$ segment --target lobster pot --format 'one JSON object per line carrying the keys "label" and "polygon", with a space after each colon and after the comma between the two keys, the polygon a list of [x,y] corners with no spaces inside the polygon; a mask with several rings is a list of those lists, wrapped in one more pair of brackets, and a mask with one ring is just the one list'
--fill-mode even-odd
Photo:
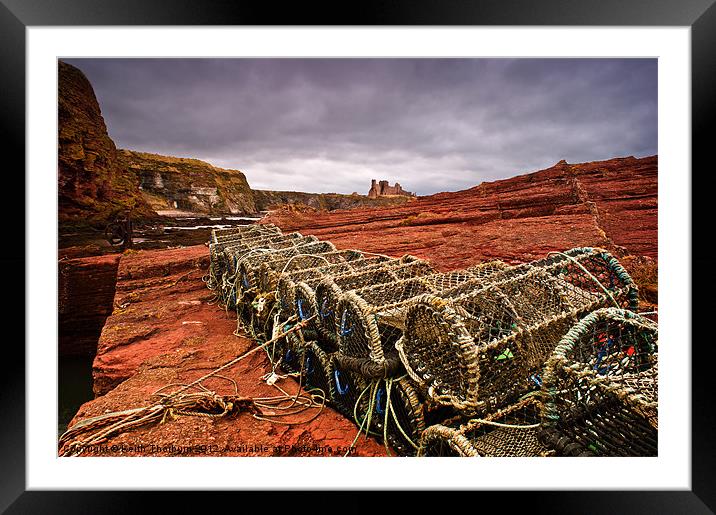
{"label": "lobster pot", "polygon": [[316,320],[319,332],[324,338],[337,342],[335,329],[336,325],[336,313],[338,302],[343,292],[362,288],[430,274],[435,270],[426,262],[409,255],[405,255],[399,259],[392,260],[349,274],[324,278],[313,287],[315,305],[318,309],[319,315]]}
{"label": "lobster pot", "polygon": [[368,382],[359,374],[342,367],[335,359],[335,355],[333,355],[332,366],[332,376],[330,386],[330,397],[336,410],[352,420],[356,421],[357,418],[364,416],[367,410],[368,402]]}
{"label": "lobster pot", "polygon": [[[522,265],[519,270],[507,269],[492,275],[488,280],[465,284],[439,295],[428,295],[416,300],[407,312],[405,337],[401,340],[398,351],[408,373],[435,402],[451,405],[460,410],[475,411],[495,410],[512,402],[519,396],[541,385],[540,370],[561,338],[582,315],[613,303],[634,305],[636,288],[629,276],[613,258],[604,251],[591,249],[575,249],[564,254],[536,262],[531,266]],[[474,291],[463,292],[467,284],[474,284]]]}
{"label": "lobster pot", "polygon": [[227,270],[223,276],[227,278],[223,281],[224,289],[228,291],[230,300],[229,307],[234,307],[236,300],[236,295],[241,290],[237,290],[237,270],[243,259],[260,254],[266,254],[277,251],[294,248],[300,246],[318,242],[317,238],[313,236],[302,236],[298,233],[293,233],[299,236],[290,235],[293,237],[276,239],[272,238],[268,240],[263,240],[246,245],[228,247],[224,251],[225,258],[228,263]]}
{"label": "lobster pot", "polygon": [[274,292],[260,295],[252,300],[250,307],[245,305],[241,309],[237,310],[237,315],[247,318],[252,331],[254,338],[264,339],[272,334],[274,323],[275,305]]}
{"label": "lobster pot", "polygon": [[279,308],[279,313],[285,317],[295,314],[295,288],[298,282],[305,282],[310,285],[327,277],[332,277],[355,273],[358,270],[362,270],[373,267],[377,264],[385,262],[391,259],[381,256],[372,256],[358,259],[348,262],[329,265],[323,264],[317,267],[299,270],[282,272],[277,279],[275,288],[276,294],[276,298]]}
{"label": "lobster pot", "polygon": [[[463,281],[488,281],[490,273],[479,279],[473,274],[462,271],[433,274],[391,283],[387,283],[346,292],[341,297],[337,306],[336,332],[338,337],[340,352],[348,357],[372,361],[381,366],[388,361],[387,355],[398,360],[395,344],[402,337],[407,310],[417,297],[427,294],[435,294],[441,292],[442,288],[453,287]],[[492,271],[502,270],[496,267]]]}
{"label": "lobster pot", "polygon": [[542,422],[544,429],[540,436],[544,442],[554,447],[559,455],[628,456],[658,456],[658,372],[657,361],[658,331],[656,323],[626,310],[604,309],[590,314],[572,328],[562,339],[544,368],[542,390],[543,401]]}
{"label": "lobster pot", "polygon": [[258,290],[258,274],[261,264],[266,263],[282,263],[281,267],[291,258],[302,254],[321,255],[330,252],[337,251],[332,243],[325,241],[320,241],[283,249],[266,252],[262,252],[243,256],[238,263],[235,281],[237,293],[237,299],[242,298],[250,292]]}
{"label": "lobster pot", "polygon": [[[269,355],[274,365],[278,364],[278,366],[284,373],[302,373],[304,368],[305,352],[307,344],[300,333],[293,332],[280,339],[274,346],[274,348],[269,350]],[[292,323],[287,322],[280,324],[274,329],[274,333],[286,331],[292,327]]]}
{"label": "lobster pot", "polygon": [[[401,456],[412,456],[416,454],[420,437],[425,428],[425,420],[422,402],[417,389],[408,378],[403,377],[399,379],[380,380],[377,385],[373,402],[373,410],[371,418],[371,428],[378,434],[383,436],[394,450]],[[388,402],[388,390],[390,401]]]}
{"label": "lobster pot", "polygon": [[239,241],[230,241],[223,243],[214,243],[210,244],[211,268],[211,272],[215,277],[217,281],[233,276],[235,272],[235,260],[250,251],[256,248],[282,248],[286,246],[294,245],[303,239],[303,241],[311,241],[306,239],[299,233],[293,233],[285,235],[281,234],[271,235],[264,235]]}
{"label": "lobster pot", "polygon": [[222,243],[213,243],[209,245],[211,258],[210,267],[210,277],[214,278],[217,284],[222,277],[232,276],[235,272],[235,262],[243,255],[255,248],[283,248],[297,244],[301,241],[306,242],[317,241],[314,237],[306,238],[299,233],[291,233],[286,235],[281,234],[265,235],[239,240],[233,240]]}
{"label": "lobster pot", "polygon": [[217,243],[222,239],[235,237],[242,238],[250,235],[271,233],[280,234],[281,232],[280,228],[272,224],[248,224],[250,225],[233,226],[235,227],[220,229],[215,229],[211,231],[211,243]]}
{"label": "lobster pot", "polygon": [[240,260],[247,255],[252,255],[286,249],[320,241],[314,236],[304,236],[299,233],[292,233],[288,235],[263,237],[256,240],[250,240],[241,244],[236,244],[229,246],[224,249],[224,253],[227,264],[227,273],[232,276],[236,273]]}
{"label": "lobster pot", "polygon": [[[253,288],[255,295],[250,299],[245,291],[243,297],[247,304],[250,300],[250,305],[253,310],[251,315],[252,319],[270,316],[278,310],[274,305],[275,297],[275,286],[269,289],[265,282],[265,277],[271,277],[275,271],[285,269],[295,262],[306,265],[312,264],[316,266],[331,263],[336,264],[341,263],[345,265],[349,260],[360,259],[361,255],[357,251],[344,250],[312,255],[300,254],[292,257],[268,261],[261,263],[259,270],[255,275],[258,279],[257,286]],[[307,331],[315,335],[315,330],[307,327]]]}
{"label": "lobster pot", "polygon": [[454,427],[437,424],[429,427],[421,434],[418,456],[505,457],[532,457],[553,455],[553,452],[541,443],[538,438],[541,406],[537,398],[533,396],[487,416],[482,419],[470,420],[460,426]]}
{"label": "lobster pot", "polygon": [[322,391],[325,399],[330,400],[330,395],[333,378],[333,363],[332,356],[323,351],[316,342],[313,341],[306,344],[304,356],[304,370],[305,382],[309,387],[318,389]]}
{"label": "lobster pot", "polygon": [[438,292],[450,291],[468,283],[473,286],[486,283],[493,280],[494,276],[510,269],[508,265],[501,261],[495,260],[468,267],[469,268],[443,273],[435,273],[425,276],[424,280],[430,285],[432,289]]}
{"label": "lobster pot", "polygon": [[362,252],[355,250],[342,250],[330,253],[319,256],[305,255],[295,256],[291,258],[284,263],[278,262],[272,262],[262,263],[259,269],[258,276],[258,286],[259,290],[264,292],[275,291],[279,275],[285,272],[299,272],[307,270],[314,270],[321,267],[325,267],[334,264],[343,264],[363,259]]}

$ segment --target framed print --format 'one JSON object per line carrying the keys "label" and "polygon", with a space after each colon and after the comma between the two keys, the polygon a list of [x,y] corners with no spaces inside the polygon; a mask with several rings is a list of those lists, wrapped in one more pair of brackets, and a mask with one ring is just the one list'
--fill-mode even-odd
{"label": "framed print", "polygon": [[715,8],[710,1],[608,4],[543,2],[537,11],[530,3],[372,4],[348,17],[336,11],[188,2],[99,3],[2,0],[1,9],[4,153],[18,161],[5,174],[18,182],[6,189],[22,206],[7,209],[9,300],[25,314],[8,319],[10,328],[23,327],[24,351],[10,341],[1,397],[7,414],[2,443],[6,474],[0,506],[9,513],[141,508],[147,496],[134,490],[312,490],[334,503],[333,490],[458,490],[502,500],[509,489],[525,507],[571,512],[711,512],[714,508],[710,404],[702,329],[713,301],[698,296],[713,274],[698,223],[708,219],[708,186],[695,187],[708,151],[706,131],[713,117]]}

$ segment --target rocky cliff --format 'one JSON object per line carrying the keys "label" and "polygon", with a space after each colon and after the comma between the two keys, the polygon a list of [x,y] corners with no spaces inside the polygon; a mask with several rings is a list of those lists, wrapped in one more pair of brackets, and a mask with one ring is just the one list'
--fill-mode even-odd
{"label": "rocky cliff", "polygon": [[117,212],[132,208],[135,218],[157,216],[139,192],[136,174],[128,173],[118,160],[116,147],[109,135],[91,84],[80,70],[59,60],[58,65],[58,204],[60,221],[101,221],[109,219]]}
{"label": "rocky cliff", "polygon": [[408,197],[396,197],[370,198],[363,195],[354,194],[350,195],[333,193],[310,193],[286,191],[254,190],[254,198],[258,211],[264,211],[285,206],[306,206],[317,211],[328,211],[369,207],[379,207],[400,205],[408,201]]}
{"label": "rocky cliff", "polygon": [[220,168],[200,160],[159,155],[128,150],[119,150],[118,157],[123,166],[135,173],[143,196],[152,207],[158,211],[175,209],[207,214],[255,214],[257,210],[251,190],[244,174],[240,171]]}

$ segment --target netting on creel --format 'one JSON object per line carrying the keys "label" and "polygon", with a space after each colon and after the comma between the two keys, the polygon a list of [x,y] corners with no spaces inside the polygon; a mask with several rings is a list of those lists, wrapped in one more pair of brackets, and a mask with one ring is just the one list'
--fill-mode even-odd
{"label": "netting on creel", "polygon": [[333,363],[331,355],[323,351],[314,340],[307,343],[304,353],[304,362],[303,366],[305,381],[309,387],[321,390],[325,399],[330,400],[330,395],[333,378]]}
{"label": "netting on creel", "polygon": [[241,237],[245,237],[258,234],[281,233],[281,229],[273,224],[248,224],[250,225],[235,226],[230,228],[218,229],[213,229],[211,232],[211,243],[218,243],[223,240],[231,238]]}
{"label": "netting on creel", "polygon": [[355,421],[367,410],[368,397],[367,390],[369,386],[368,381],[358,374],[343,367],[335,361],[335,353],[332,357],[332,375],[330,389],[330,396],[332,403],[336,409],[345,416]]}
{"label": "netting on creel", "polygon": [[[417,389],[408,377],[400,377],[402,378],[381,380],[373,383],[374,388],[372,403],[369,399],[369,406],[372,405],[372,414],[370,419],[371,429],[388,443],[400,456],[412,456],[416,454],[420,437],[425,428],[425,420],[423,404]],[[357,422],[362,422],[364,414]]]}
{"label": "netting on creel", "polygon": [[359,271],[339,277],[327,277],[312,286],[312,301],[315,305],[319,314],[316,320],[316,324],[323,337],[337,343],[336,330],[336,313],[341,295],[345,292],[370,286],[388,283],[435,273],[434,269],[428,263],[413,256],[406,255],[399,258],[368,269]]}
{"label": "netting on creel", "polygon": [[[363,258],[360,252],[353,250],[341,250],[315,254],[299,254],[286,258],[267,260],[260,264],[259,271],[255,274],[258,278],[256,286],[250,290],[241,292],[242,297],[245,301],[244,308],[250,303],[251,309],[239,309],[237,314],[249,319],[254,329],[265,333],[266,328],[272,323],[272,315],[279,313],[281,319],[285,319],[276,303],[276,293],[275,286],[267,284],[268,278],[272,277],[274,273],[281,273],[296,266],[301,270],[309,269],[313,270],[319,266],[340,266],[349,267],[351,263],[360,262]],[[310,338],[315,338],[315,329],[310,323],[302,330]]]}
{"label": "netting on creel", "polygon": [[428,427],[421,435],[418,456],[513,457],[528,457],[554,455],[552,451],[538,440],[541,406],[534,395],[480,419],[473,419],[455,427],[438,424]]}
{"label": "netting on creel", "polygon": [[235,282],[237,299],[242,298],[250,292],[258,292],[258,271],[263,263],[272,264],[281,262],[284,264],[292,257],[300,255],[321,255],[330,252],[336,252],[335,245],[327,241],[320,241],[300,245],[293,247],[278,250],[250,253],[243,256],[237,263],[237,267],[234,282]]}
{"label": "netting on creel", "polygon": [[328,307],[324,301],[319,307],[316,289],[325,280],[336,290],[336,282],[342,283],[355,281],[357,277],[362,278],[360,282],[364,284],[371,281],[393,281],[395,276],[406,277],[412,274],[421,274],[420,270],[426,267],[426,263],[416,262],[402,263],[401,259],[384,262],[356,271],[342,275],[336,274],[329,277],[311,279],[298,282],[294,289],[294,299],[297,313],[304,319],[312,316],[317,315],[311,322],[311,326],[320,336],[320,342],[332,350],[337,350],[337,340],[334,326],[327,329],[325,319],[332,317],[334,308]]}
{"label": "netting on creel", "polygon": [[[295,256],[289,259],[284,264],[271,262],[262,263],[259,269],[258,276],[258,287],[260,291],[267,292],[276,290],[278,278],[282,274],[298,273],[309,270],[314,271],[320,268],[336,264],[342,264],[362,261],[364,258],[363,253],[357,250],[349,249],[347,250],[340,250],[320,256],[304,255]],[[349,266],[347,270],[353,270]]]}
{"label": "netting on creel", "polygon": [[383,366],[389,361],[398,360],[395,344],[402,336],[408,307],[421,295],[440,293],[446,285],[454,286],[462,281],[483,281],[504,268],[503,264],[485,263],[478,269],[485,273],[480,277],[466,271],[432,274],[389,283],[380,284],[342,293],[336,308],[336,321],[335,330],[338,338],[340,353],[345,357],[374,362],[377,366]]}
{"label": "netting on creel", "polygon": [[238,265],[242,258],[248,254],[252,255],[260,253],[270,252],[318,242],[319,240],[314,236],[304,236],[299,233],[292,233],[287,235],[264,237],[257,240],[252,240],[238,244],[234,244],[224,248],[223,254],[226,265],[226,273],[230,276],[235,275]]}
{"label": "netting on creel", "polygon": [[614,304],[636,309],[638,295],[636,286],[618,261],[602,249],[580,248],[552,255],[548,258],[496,273],[487,281],[467,282],[440,295],[426,295],[415,301],[407,312],[405,334],[397,349],[408,373],[427,393],[431,400],[469,411],[493,410],[512,402],[520,395],[540,387],[540,369],[560,339],[582,315],[599,308]]}
{"label": "netting on creel", "polygon": [[[299,374],[303,373],[304,362],[307,343],[300,331],[298,331],[278,340],[271,346],[267,349],[267,353],[274,367],[279,369],[288,374]],[[274,326],[273,331],[273,335],[289,330],[295,324],[292,322],[284,322]]]}
{"label": "netting on creel", "polygon": [[276,282],[276,299],[280,315],[287,317],[291,315],[296,314],[297,308],[295,304],[295,288],[297,283],[303,281],[310,285],[327,277],[332,277],[355,273],[358,270],[364,270],[372,267],[378,264],[390,261],[392,258],[381,256],[364,256],[363,258],[354,260],[349,262],[326,265],[305,269],[281,272]]}
{"label": "netting on creel", "polygon": [[656,323],[626,310],[609,308],[593,312],[578,323],[562,338],[544,368],[542,390],[543,403],[541,440],[554,447],[559,455],[630,456],[656,456],[658,451],[658,332]]}
{"label": "netting on creel", "polygon": [[314,237],[305,237],[299,233],[291,233],[289,234],[279,234],[263,235],[253,238],[238,240],[233,240],[222,243],[210,244],[210,277],[213,278],[214,284],[223,286],[235,273],[235,265],[239,258],[252,250],[265,248],[274,249],[284,248],[318,240]]}

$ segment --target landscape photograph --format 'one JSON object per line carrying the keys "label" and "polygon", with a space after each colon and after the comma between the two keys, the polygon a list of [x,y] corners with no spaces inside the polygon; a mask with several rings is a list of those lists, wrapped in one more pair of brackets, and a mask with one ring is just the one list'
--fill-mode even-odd
{"label": "landscape photograph", "polygon": [[57,59],[58,378],[57,453],[59,457],[459,457],[658,457],[658,59],[650,58],[65,58]]}

